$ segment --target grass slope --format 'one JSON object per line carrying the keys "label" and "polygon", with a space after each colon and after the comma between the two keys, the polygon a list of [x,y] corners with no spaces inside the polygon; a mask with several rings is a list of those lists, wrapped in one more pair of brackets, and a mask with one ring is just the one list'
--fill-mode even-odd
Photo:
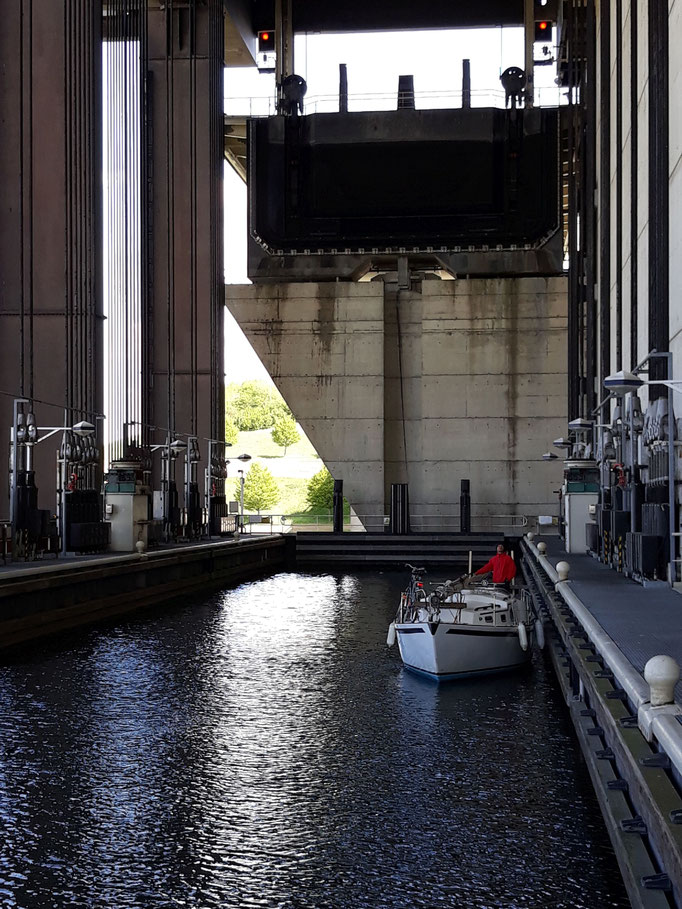
{"label": "grass slope", "polygon": [[[290,458],[300,461],[310,461],[310,477],[322,469],[324,465],[312,445],[299,427],[301,440],[287,449],[286,457],[283,456],[284,449],[273,442],[271,436],[271,429],[240,432],[237,441],[228,452],[228,458],[239,467],[241,466],[236,460],[237,455],[246,451],[254,458],[262,459],[266,467],[268,459],[279,459],[285,463]],[[308,478],[278,476],[276,478],[280,491],[279,501],[266,513],[277,514],[298,514],[305,512],[310,514],[297,520],[297,523],[315,523],[317,514],[325,515],[324,508],[312,511],[306,500]],[[236,484],[228,480],[228,491],[233,495]]]}
{"label": "grass slope", "polygon": [[[271,429],[265,429],[246,432],[240,432],[237,443],[231,449],[235,452],[248,451],[253,457],[268,458],[283,458],[284,449],[273,442],[271,435]],[[299,427],[297,427],[302,436],[300,441],[288,447],[286,457],[293,457],[301,459],[309,458],[320,464],[320,459],[312,445]]]}

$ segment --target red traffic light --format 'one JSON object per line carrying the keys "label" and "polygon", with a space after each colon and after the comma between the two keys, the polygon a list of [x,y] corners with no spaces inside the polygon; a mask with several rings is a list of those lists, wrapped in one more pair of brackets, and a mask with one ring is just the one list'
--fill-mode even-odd
{"label": "red traffic light", "polygon": [[540,20],[535,22],[535,30],[534,39],[536,42],[541,41],[546,42],[551,40],[552,22],[548,20]]}
{"label": "red traffic light", "polygon": [[273,53],[275,50],[275,35],[273,30],[258,31],[258,53]]}

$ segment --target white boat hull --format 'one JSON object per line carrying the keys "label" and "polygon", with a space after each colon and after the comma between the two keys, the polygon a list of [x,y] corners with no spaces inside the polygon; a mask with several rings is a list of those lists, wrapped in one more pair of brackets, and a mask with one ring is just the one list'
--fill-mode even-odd
{"label": "white boat hull", "polygon": [[408,669],[442,680],[507,671],[521,666],[529,661],[531,654],[531,646],[524,651],[521,646],[517,627],[487,627],[445,622],[431,622],[395,623],[401,658]]}

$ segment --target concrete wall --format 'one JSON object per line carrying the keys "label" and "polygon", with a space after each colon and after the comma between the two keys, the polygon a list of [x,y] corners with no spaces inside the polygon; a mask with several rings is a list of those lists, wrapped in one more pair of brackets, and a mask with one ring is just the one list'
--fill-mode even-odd
{"label": "concrete wall", "polygon": [[460,479],[470,478],[474,514],[556,514],[560,466],[540,459],[555,437],[566,434],[566,283],[564,277],[416,282],[409,291],[392,282],[227,286],[225,301],[331,473],[344,481],[344,491],[358,514],[384,515],[392,482],[408,482],[413,524],[436,529],[456,529],[446,518],[458,515]]}
{"label": "concrete wall", "polygon": [[344,479],[344,492],[359,513],[383,515],[383,286],[378,283],[326,283],[226,286],[226,303],[333,476]]}

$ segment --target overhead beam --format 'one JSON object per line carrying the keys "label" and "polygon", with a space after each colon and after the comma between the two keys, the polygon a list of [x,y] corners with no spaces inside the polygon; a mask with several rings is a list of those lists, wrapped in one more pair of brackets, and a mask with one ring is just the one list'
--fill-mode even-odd
{"label": "overhead beam", "polygon": [[[427,4],[418,4],[411,0],[396,0],[390,3],[377,2],[369,4],[364,0],[347,0],[343,3],[321,3],[317,0],[293,0],[294,30],[298,32],[347,32],[489,27],[504,25],[524,25],[524,0],[487,0],[486,4],[475,0],[460,0],[456,4],[450,0],[432,0]],[[254,8],[254,31],[272,28],[275,21],[275,0],[256,0]]]}

